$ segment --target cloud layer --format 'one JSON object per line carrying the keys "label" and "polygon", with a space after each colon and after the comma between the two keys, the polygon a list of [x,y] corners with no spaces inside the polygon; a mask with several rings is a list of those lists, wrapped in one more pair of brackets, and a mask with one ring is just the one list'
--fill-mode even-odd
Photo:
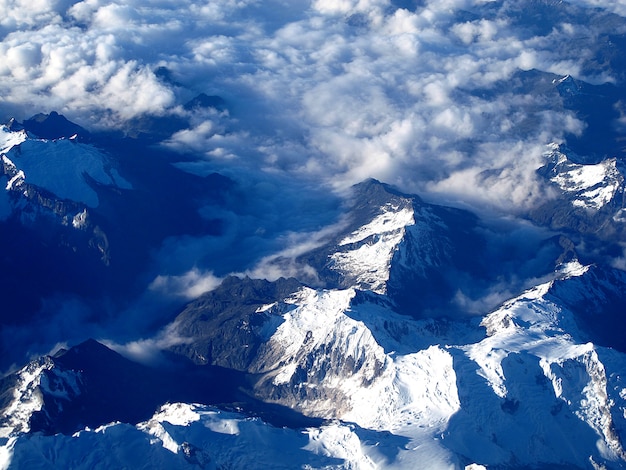
{"label": "cloud layer", "polygon": [[[372,176],[407,189],[512,210],[549,196],[534,178],[534,169],[541,165],[544,144],[584,132],[585,122],[561,106],[556,89],[541,82],[567,75],[593,83],[616,82],[614,71],[596,60],[606,34],[624,34],[626,3],[603,0],[574,0],[569,2],[461,0],[402,2],[402,9],[389,0],[297,1],[218,0],[209,3],[190,0],[110,1],[103,0],[28,2],[6,0],[0,3],[0,114],[24,118],[36,112],[56,109],[89,128],[123,128],[129,120],[142,115],[187,115],[191,127],[175,133],[164,144],[173,149],[198,156],[198,161],[186,169],[197,172],[263,170],[316,180],[338,189]],[[180,105],[201,91],[225,97],[229,113],[192,115]],[[549,24],[529,23],[526,17],[540,12]],[[155,71],[166,66],[173,80],[165,80]]]}

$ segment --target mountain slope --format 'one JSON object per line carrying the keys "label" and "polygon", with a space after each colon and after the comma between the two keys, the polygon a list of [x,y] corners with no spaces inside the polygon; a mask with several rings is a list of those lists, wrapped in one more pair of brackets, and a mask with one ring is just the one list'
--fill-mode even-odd
{"label": "mountain slope", "polygon": [[[491,465],[560,465],[586,468],[591,460],[620,468],[625,456],[617,429],[623,427],[621,387],[610,389],[607,379],[624,368],[624,358],[616,351],[587,342],[591,339],[604,346],[620,347],[603,337],[620,320],[626,279],[620,271],[597,267],[583,267],[575,260],[557,266],[550,282],[536,286],[483,318],[484,337],[473,318],[453,316],[425,318],[397,301],[397,293],[386,289],[397,268],[400,273],[413,272],[418,276],[397,276],[399,293],[430,284],[419,274],[433,267],[433,247],[450,246],[450,229],[437,217],[423,218],[422,238],[414,237],[413,199],[387,192],[388,200],[378,198],[365,214],[357,212],[361,227],[350,225],[305,260],[328,271],[326,289],[301,287],[296,292],[263,305],[255,301],[236,328],[253,333],[235,345],[232,341],[242,336],[228,336],[229,347],[246,351],[249,372],[259,375],[253,390],[258,398],[290,407],[310,416],[341,419],[408,438],[423,451],[411,453],[401,459],[437,458],[437,466],[456,458]],[[200,343],[218,342],[225,328],[216,326],[212,333],[206,329]],[[213,311],[197,303],[194,308],[195,318],[210,316]],[[450,250],[438,267],[449,268],[454,257]],[[373,250],[379,257],[373,266],[367,250]],[[595,318],[602,318],[595,330],[586,326]],[[607,354],[613,359],[605,365],[600,358]],[[440,435],[445,439],[435,444],[429,440]],[[444,210],[429,206],[430,213]],[[605,443],[598,451],[596,440]],[[338,287],[328,287],[332,278]],[[386,191],[382,185],[374,191]],[[338,270],[336,260],[343,261]]]}
{"label": "mountain slope", "polygon": [[625,169],[621,158],[606,158],[597,162],[588,162],[556,144],[552,144],[546,155],[547,163],[537,171],[557,193],[558,197],[534,208],[530,214],[532,219],[543,225],[548,225],[554,229],[567,230],[577,233],[592,235],[611,242],[623,241],[625,236],[624,199],[624,181]]}
{"label": "mountain slope", "polygon": [[[144,291],[154,274],[154,256],[168,237],[219,235],[224,229],[223,220],[201,213],[200,209],[219,205],[221,210],[229,210],[224,197],[234,188],[231,180],[216,173],[202,178],[181,172],[171,165],[166,154],[146,150],[146,144],[138,141],[108,138],[90,133],[56,113],[38,115],[20,124],[14,120],[0,128],[0,226],[0,270],[7,274],[0,285],[0,295],[5,302],[0,314],[2,369],[25,360],[14,347],[13,328],[20,328],[47,315],[47,311],[69,302],[81,305],[80,318],[88,317],[97,331],[97,323],[110,321],[111,311],[127,308],[128,302]],[[48,350],[66,338],[50,338],[41,333],[33,341],[41,351]],[[70,341],[80,341],[85,338],[75,336]]]}
{"label": "mountain slope", "polygon": [[[294,261],[318,269],[317,286],[294,279],[256,280],[244,277],[226,277],[221,286],[190,303],[162,333],[169,338],[164,362],[148,367],[129,362],[91,341],[55,358],[44,358],[4,380],[3,451],[7,461],[26,463],[34,446],[52,454],[52,464],[67,462],[68,454],[54,449],[70,445],[81,456],[83,441],[103,452],[122,439],[144,442],[142,451],[153,465],[183,467],[227,460],[248,462],[250,452],[224,450],[215,432],[236,436],[229,446],[249,445],[245,417],[190,403],[218,404],[297,428],[308,425],[307,431],[273,429],[259,420],[253,422],[255,441],[268,443],[264,457],[286,465],[273,446],[277,433],[293,445],[294,462],[314,468],[462,468],[476,463],[493,469],[511,467],[626,468],[623,434],[626,430],[626,386],[621,377],[626,364],[621,337],[611,329],[622,322],[626,277],[623,272],[602,265],[580,265],[570,243],[550,237],[529,242],[527,250],[547,249],[538,259],[524,261],[543,277],[484,315],[472,315],[450,308],[453,280],[476,277],[475,292],[508,272],[503,265],[490,271],[484,268],[507,247],[494,248],[487,228],[469,213],[429,204],[372,180],[354,188],[353,204],[341,225],[316,248]],[[39,428],[47,433],[80,431],[75,441],[61,435],[45,437],[32,433]],[[118,420],[128,423],[81,431],[86,424],[79,417],[92,417],[90,428]],[[411,302],[437,288],[439,303]],[[111,453],[112,464],[129,459],[124,447]],[[149,420],[151,413],[165,402],[189,403],[166,406]],[[545,273],[546,259],[552,259],[553,271]],[[315,419],[339,420],[325,426]],[[154,436],[146,448],[144,434]]]}

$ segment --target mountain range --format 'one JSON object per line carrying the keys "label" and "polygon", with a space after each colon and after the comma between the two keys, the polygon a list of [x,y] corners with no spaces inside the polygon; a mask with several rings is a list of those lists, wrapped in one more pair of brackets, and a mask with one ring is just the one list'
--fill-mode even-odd
{"label": "mountain range", "polygon": [[[33,360],[1,379],[0,462],[7,468],[109,467],[129,465],[186,468],[264,467],[291,468],[512,468],[623,468],[626,460],[622,436],[626,429],[626,386],[623,382],[626,347],[623,336],[626,273],[576,251],[581,242],[566,237],[571,230],[580,238],[601,219],[607,224],[587,236],[604,240],[621,240],[623,177],[615,158],[596,163],[576,163],[555,145],[546,152],[546,165],[537,172],[561,194],[559,202],[528,216],[536,219],[551,210],[547,230],[524,223],[489,222],[470,212],[427,202],[372,179],[354,186],[344,200],[338,222],[320,232],[313,243],[294,254],[279,253],[266,259],[266,268],[295,272],[298,276],[271,280],[249,278],[246,274],[223,277],[218,286],[175,311],[151,340],[156,346],[153,356],[139,360],[123,348],[91,339]],[[116,200],[140,205],[137,185],[105,150],[72,136],[45,139],[14,123],[3,128],[7,208],[5,222],[48,238],[61,257],[70,251],[94,273],[124,270],[116,258],[139,243],[132,239],[120,241],[106,224],[106,213]],[[215,175],[221,186],[209,188],[209,196],[225,198],[230,182]],[[58,170],[39,173],[35,158],[48,159]],[[42,227],[55,227],[55,232],[42,233]],[[62,120],[54,113],[46,119]]]}
{"label": "mountain range", "polygon": [[0,469],[118,468],[243,469],[626,469],[626,173],[624,137],[626,126],[626,7],[623,0],[353,0],[331,1],[59,0],[51,2],[0,2],[0,198]]}

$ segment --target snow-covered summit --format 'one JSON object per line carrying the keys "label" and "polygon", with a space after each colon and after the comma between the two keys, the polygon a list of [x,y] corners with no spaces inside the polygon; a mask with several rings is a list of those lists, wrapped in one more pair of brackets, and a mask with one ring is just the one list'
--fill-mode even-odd
{"label": "snow-covered summit", "polygon": [[581,156],[576,154],[559,144],[551,144],[545,154],[545,165],[537,170],[538,177],[543,178],[550,196],[529,211],[530,218],[538,224],[557,230],[565,229],[586,235],[590,234],[606,242],[623,242],[626,238],[626,219],[624,209],[625,180],[626,170],[622,159],[617,157],[603,158]]}
{"label": "snow-covered summit", "polygon": [[624,189],[624,176],[618,167],[616,158],[610,158],[596,164],[578,164],[573,162],[563,153],[558,145],[552,144],[547,157],[549,161],[550,181],[556,184],[567,195],[573,206],[593,210],[599,210],[621,195]]}
{"label": "snow-covered summit", "polygon": [[[428,292],[431,281],[439,284],[437,288],[443,288],[440,278],[434,279],[429,276],[446,265],[455,270],[461,256],[468,254],[451,249],[453,238],[463,238],[470,247],[476,239],[471,233],[476,222],[469,213],[426,203],[419,196],[403,194],[383,183],[370,179],[353,187],[349,206],[340,229],[322,246],[300,257],[298,261],[314,268],[325,285],[329,287],[353,288],[387,296],[400,306],[407,303],[407,284],[413,284],[415,293]],[[422,309],[418,300],[413,313],[417,313]]]}
{"label": "snow-covered summit", "polygon": [[339,241],[338,250],[330,256],[330,268],[339,273],[345,278],[352,279],[355,286],[378,293],[384,294],[386,290],[386,284],[389,279],[392,259],[404,237],[408,227],[415,224],[413,208],[408,204],[400,204],[387,203],[380,208],[380,213],[373,218],[370,222],[353,231]]}
{"label": "snow-covered summit", "polygon": [[120,175],[110,159],[100,150],[90,145],[77,142],[73,139],[67,138],[52,140],[40,139],[29,135],[25,130],[11,131],[6,125],[0,128],[0,141],[3,166],[3,173],[6,178],[5,189],[28,196],[28,188],[39,188],[52,194],[60,200],[69,200],[92,208],[98,206],[99,200],[94,185],[112,186],[123,189],[129,189],[133,186]]}
{"label": "snow-covered summit", "polygon": [[[533,463],[551,452],[554,464],[581,466],[584,461],[599,463],[604,458],[608,468],[623,468],[626,457],[621,432],[623,428],[626,390],[618,372],[626,365],[624,356],[588,341],[587,331],[581,327],[579,313],[567,306],[571,297],[565,293],[583,295],[589,288],[582,283],[595,282],[596,298],[603,299],[611,290],[624,288],[623,278],[616,284],[598,285],[593,270],[572,262],[563,277],[537,286],[510,300],[484,318],[481,324],[487,330],[487,338],[460,348],[478,367],[476,372],[499,400],[504,419],[487,421],[489,410],[474,408],[489,403],[483,395],[467,396],[465,400],[474,404],[465,403],[458,418],[472,433],[500,435],[507,429],[526,434],[524,438],[505,443],[484,441],[482,449],[473,455],[484,454],[480,461],[488,466],[502,464],[507,452]],[[568,447],[568,442],[577,442],[576,448]],[[534,385],[528,379],[535,374]]]}
{"label": "snow-covered summit", "polygon": [[[491,259],[504,260],[471,213],[425,203],[372,180],[357,188],[344,221],[323,244],[300,258],[319,271],[325,285],[308,285],[294,278],[273,281],[230,276],[212,291],[189,303],[159,336],[168,364],[151,367],[134,364],[93,341],[80,345],[57,357],[38,362],[4,382],[7,401],[5,421],[31,415],[31,419],[5,426],[1,457],[15,465],[33,465],[33,447],[45,449],[53,464],[66,465],[71,454],[55,450],[72,447],[75,455],[84,455],[86,445],[106,455],[105,462],[136,462],[125,443],[137,446],[152,464],[180,468],[198,465],[212,468],[227,460],[249,466],[250,450],[264,442],[256,463],[267,457],[282,465],[282,456],[291,451],[289,464],[309,468],[475,468],[506,467],[625,468],[626,385],[621,377],[626,366],[623,309],[626,299],[626,273],[600,265],[582,265],[573,247],[563,241],[529,243],[531,253],[541,246],[541,256],[531,261],[534,282],[494,308],[477,301],[481,312],[463,310],[461,282],[469,277],[479,295],[482,281],[500,280],[507,270],[489,266]],[[277,417],[293,419],[290,430],[266,425]],[[515,274],[522,275],[525,268],[519,254],[515,259]],[[451,313],[443,307],[456,301],[458,309]],[[38,435],[36,429],[52,434],[61,430],[68,435]],[[280,437],[283,454],[278,455],[275,436]],[[252,447],[248,444],[247,430],[256,437]],[[538,271],[548,258],[549,273]],[[426,315],[424,305],[438,312]]]}

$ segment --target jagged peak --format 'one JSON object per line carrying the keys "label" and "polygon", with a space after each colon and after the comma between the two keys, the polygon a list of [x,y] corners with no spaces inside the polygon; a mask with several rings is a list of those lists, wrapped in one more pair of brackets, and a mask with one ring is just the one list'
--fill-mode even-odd
{"label": "jagged peak", "polygon": [[209,109],[214,109],[218,111],[223,111],[226,107],[226,103],[224,99],[219,96],[215,95],[208,95],[204,93],[201,93],[183,105],[184,109],[188,110]]}
{"label": "jagged peak", "polygon": [[49,114],[39,113],[26,120],[22,124],[24,129],[41,138],[51,140],[65,138],[77,138],[84,139],[89,136],[89,132],[79,125],[69,120],[64,116],[55,111],[51,111]]}
{"label": "jagged peak", "polygon": [[386,201],[392,199],[401,198],[407,200],[414,200],[422,202],[420,196],[406,194],[393,187],[393,186],[373,178],[369,178],[352,186],[352,197],[358,205],[380,201]]}

